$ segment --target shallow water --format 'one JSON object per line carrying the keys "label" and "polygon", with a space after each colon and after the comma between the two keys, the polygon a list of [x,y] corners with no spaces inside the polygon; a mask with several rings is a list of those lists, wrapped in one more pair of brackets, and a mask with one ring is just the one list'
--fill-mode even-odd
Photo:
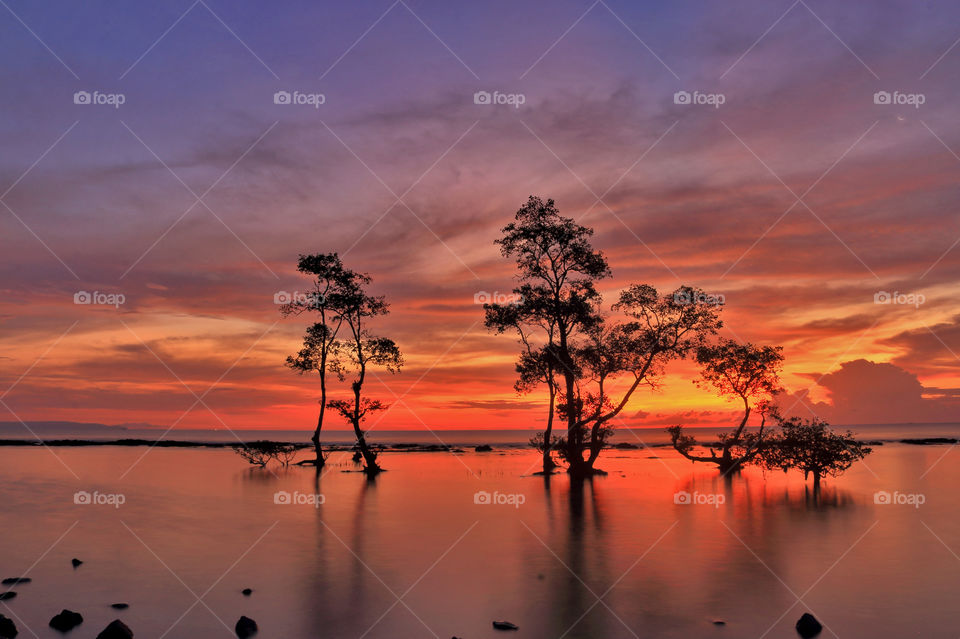
{"label": "shallow water", "polygon": [[[800,475],[749,471],[727,483],[664,450],[609,452],[601,462],[610,475],[573,489],[566,476],[534,477],[536,456],[527,452],[475,454],[411,453],[384,455],[385,473],[370,483],[341,455],[319,480],[312,468],[250,470],[230,450],[106,448],[44,448],[0,449],[0,571],[3,577],[28,575],[34,582],[16,587],[18,598],[0,604],[0,612],[16,620],[22,636],[62,637],[46,624],[62,607],[82,612],[86,622],[71,635],[91,638],[113,618],[122,618],[139,637],[230,637],[241,613],[257,620],[261,637],[395,638],[400,637],[504,637],[490,623],[502,618],[520,625],[519,638],[720,637],[796,637],[793,625],[802,612],[811,611],[825,624],[824,637],[956,637],[955,593],[960,574],[960,521],[957,517],[960,452],[945,446],[885,445],[838,480],[827,481],[820,504],[810,500]],[[877,490],[925,497],[922,506],[874,504]],[[124,504],[75,504],[75,491],[121,496]],[[324,504],[275,504],[278,490],[308,502],[315,493],[324,495]],[[517,504],[476,504],[476,491],[485,491]],[[676,504],[678,490],[722,504]],[[108,608],[120,600],[131,604],[125,612]],[[72,556],[86,562],[73,570]]]}

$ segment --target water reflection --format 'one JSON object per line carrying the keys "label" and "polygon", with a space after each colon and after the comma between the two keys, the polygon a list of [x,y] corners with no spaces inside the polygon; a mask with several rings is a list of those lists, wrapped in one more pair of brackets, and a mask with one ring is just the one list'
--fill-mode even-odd
{"label": "water reflection", "polygon": [[[675,459],[648,460],[642,452],[609,459],[610,475],[572,483],[566,475],[523,477],[530,455],[410,454],[390,456],[389,472],[369,480],[345,462],[317,473],[315,468],[248,469],[229,453],[157,449],[121,483],[115,469],[130,467],[139,451],[105,448],[64,452],[91,489],[127,494],[127,503],[119,512],[76,507],[71,498],[77,487],[45,450],[10,451],[0,468],[0,499],[9,506],[0,516],[6,537],[0,558],[11,574],[23,570],[80,517],[81,523],[33,569],[34,583],[10,604],[29,627],[46,627],[50,602],[77,609],[100,625],[99,612],[118,596],[133,601],[125,617],[138,635],[157,636],[193,602],[164,564],[197,589],[217,583],[206,602],[226,619],[242,613],[256,619],[265,636],[393,637],[433,636],[496,639],[492,619],[515,621],[528,637],[629,639],[634,637],[762,636],[790,636],[799,609],[776,621],[795,601],[785,584],[799,594],[816,584],[807,601],[838,636],[907,636],[918,613],[936,630],[953,628],[951,584],[959,571],[949,550],[932,538],[926,524],[952,548],[960,548],[960,528],[954,522],[960,496],[949,487],[960,480],[960,466],[948,455],[924,481],[919,479],[943,450],[883,447],[870,462],[873,473],[855,468],[840,481],[827,481],[818,495],[799,476],[747,471],[728,479]],[[210,614],[190,614],[167,637],[213,636],[223,629]],[[877,490],[924,492],[928,501],[922,509],[874,505],[871,494]],[[477,490],[525,495],[521,507],[474,503]],[[274,504],[277,491],[324,494],[322,506]],[[678,504],[673,497],[679,491],[723,495],[719,507]],[[120,524],[121,517],[164,560],[162,564]],[[81,571],[68,568],[71,555],[86,560]],[[715,617],[729,622],[722,631],[711,624]],[[255,590],[250,598],[238,594],[247,585]]]}

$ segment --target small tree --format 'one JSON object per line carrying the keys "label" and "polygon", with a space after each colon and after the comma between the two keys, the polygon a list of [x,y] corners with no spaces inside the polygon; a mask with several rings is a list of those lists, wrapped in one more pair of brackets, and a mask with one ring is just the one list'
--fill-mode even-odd
{"label": "small tree", "polygon": [[314,276],[312,294],[295,299],[281,307],[281,313],[286,316],[310,312],[318,314],[319,321],[307,328],[302,348],[296,355],[287,357],[286,365],[300,374],[318,372],[320,381],[320,409],[312,440],[316,453],[315,463],[319,468],[325,464],[325,457],[320,439],[327,402],[327,373],[333,373],[343,380],[343,374],[337,356],[337,335],[343,323],[343,316],[351,285],[357,275],[345,268],[337,253],[301,255],[298,261],[298,272]]}
{"label": "small tree", "polygon": [[[721,396],[742,402],[743,414],[739,423],[731,432],[718,434],[720,456],[712,446],[709,450],[710,456],[694,455],[691,451],[697,444],[696,438],[683,433],[683,428],[679,425],[668,428],[674,448],[682,455],[691,461],[715,463],[724,475],[736,470],[756,457],[763,445],[764,431],[767,416],[771,411],[771,401],[774,394],[780,391],[779,376],[783,360],[782,347],[758,346],[751,344],[741,344],[734,340],[724,340],[717,344],[703,346],[698,349],[696,358],[701,367],[701,379],[695,384],[713,386]],[[761,417],[758,430],[754,432],[745,431],[754,408],[758,409]]]}
{"label": "small tree", "polygon": [[288,466],[296,456],[297,452],[306,445],[299,445],[292,443],[286,443],[284,444],[277,444],[275,452],[275,458],[284,466]]}
{"label": "small tree", "polygon": [[353,426],[358,448],[364,463],[364,472],[372,476],[382,471],[376,460],[378,454],[370,448],[366,441],[362,425],[369,415],[387,407],[380,401],[362,397],[368,367],[379,366],[391,373],[398,373],[403,363],[401,352],[393,340],[372,335],[367,326],[368,320],[390,313],[384,297],[369,296],[364,290],[371,280],[366,274],[351,273],[349,281],[344,291],[342,316],[351,337],[342,343],[342,351],[349,360],[356,375],[351,384],[353,400],[331,400],[326,406],[336,411]]}
{"label": "small tree", "polygon": [[831,429],[828,423],[818,418],[807,420],[794,417],[780,420],[780,431],[770,438],[763,450],[760,459],[765,467],[781,469],[785,472],[791,468],[796,468],[804,472],[805,479],[812,474],[814,492],[819,491],[822,476],[838,477],[857,461],[861,460],[873,451],[862,442],[856,440],[852,431],[836,432]]}
{"label": "small tree", "polygon": [[258,466],[262,468],[266,466],[271,459],[275,458],[277,452],[278,444],[275,442],[263,440],[235,444],[231,447],[236,453],[252,465]]}

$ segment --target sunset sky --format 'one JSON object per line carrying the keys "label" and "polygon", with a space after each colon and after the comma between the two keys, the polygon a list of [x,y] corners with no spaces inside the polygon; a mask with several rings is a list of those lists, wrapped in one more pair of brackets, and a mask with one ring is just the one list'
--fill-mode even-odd
{"label": "sunset sky", "polygon": [[[138,4],[0,1],[0,105],[0,421],[62,420],[184,428],[311,428],[316,416],[317,380],[284,369],[283,359],[298,348],[307,317],[281,319],[274,295],[308,288],[295,269],[298,253],[338,251],[349,267],[369,273],[392,307],[374,329],[397,340],[408,362],[402,374],[372,381],[370,394],[393,404],[375,429],[533,428],[543,423],[543,393],[518,396],[512,388],[516,340],[485,331],[476,293],[510,292],[515,271],[492,242],[530,194],[554,198],[562,213],[596,229],[595,243],[608,257],[614,276],[601,284],[609,305],[628,282],[650,283],[666,292],[686,283],[725,297],[724,336],[783,347],[792,411],[844,423],[956,421],[960,404],[960,121],[960,7],[947,1],[857,4],[806,0],[761,3],[582,1],[288,3],[299,8],[278,13],[271,4],[192,0]],[[657,392],[638,391],[621,421],[634,426],[725,423],[732,405],[693,385],[694,368],[677,364]],[[124,296],[123,305],[74,304],[79,291]],[[277,91],[323,96],[323,104],[274,104]],[[520,104],[476,104],[477,91],[521,96]],[[123,104],[74,104],[81,90],[96,96],[122,95]],[[704,99],[723,104],[676,104],[679,90]]]}

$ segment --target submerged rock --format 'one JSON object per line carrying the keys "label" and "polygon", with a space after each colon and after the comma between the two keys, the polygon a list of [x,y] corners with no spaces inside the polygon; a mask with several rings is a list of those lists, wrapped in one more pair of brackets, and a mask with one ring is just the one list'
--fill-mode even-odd
{"label": "submerged rock", "polygon": [[240,639],[246,639],[257,633],[258,627],[255,621],[245,616],[241,616],[235,627],[235,632]]}
{"label": "submerged rock", "polygon": [[500,630],[518,630],[519,628],[518,626],[510,622],[506,621],[492,621],[493,628]]}
{"label": "submerged rock", "polygon": [[17,596],[17,593],[14,591],[7,591],[0,594],[0,601],[3,601],[11,599]]}
{"label": "submerged rock", "polygon": [[110,605],[112,608],[122,610],[122,609],[126,609],[130,606],[129,605],[128,603],[114,603]]}
{"label": "submerged rock", "polygon": [[795,627],[798,634],[805,639],[812,638],[821,632],[822,626],[818,620],[812,615],[805,612],[797,622]]}
{"label": "submerged rock", "polygon": [[241,591],[243,595],[248,596],[250,596],[252,593],[253,592],[251,588],[246,588]]}
{"label": "submerged rock", "polygon": [[1,581],[0,580],[0,584],[6,585],[10,585],[30,583],[32,580],[31,578],[21,577],[12,577],[10,578],[6,578]]}
{"label": "submerged rock", "polygon": [[721,619],[716,619],[711,622],[715,625],[721,626],[726,625],[725,621]]}
{"label": "submerged rock", "polygon": [[133,632],[121,621],[118,619],[113,621],[102,631],[98,634],[96,639],[133,639]]}
{"label": "submerged rock", "polygon": [[64,608],[60,613],[54,616],[49,622],[49,626],[61,632],[67,632],[83,622],[83,616],[77,613]]}
{"label": "submerged rock", "polygon": [[74,559],[71,559],[72,566],[75,568],[79,566],[84,563],[84,562],[76,558],[72,558]]}
{"label": "submerged rock", "polygon": [[0,639],[12,639],[16,637],[18,633],[18,631],[13,621],[0,613]]}

